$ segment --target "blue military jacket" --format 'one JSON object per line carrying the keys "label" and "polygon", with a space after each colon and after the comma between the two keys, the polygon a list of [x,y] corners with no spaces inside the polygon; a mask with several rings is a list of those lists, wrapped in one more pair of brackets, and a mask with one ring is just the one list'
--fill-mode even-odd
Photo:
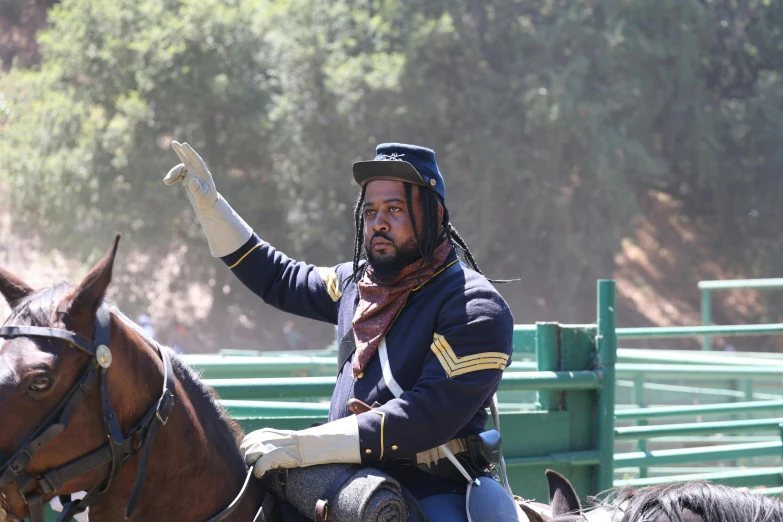
{"label": "blue military jacket", "polygon": [[[352,415],[346,404],[349,399],[357,398],[369,405],[377,403],[382,406],[358,415],[362,463],[374,465],[395,461],[438,446],[452,439],[484,431],[489,403],[499,384],[503,370],[511,363],[513,320],[507,303],[485,278],[459,261],[456,252],[452,250],[444,267],[435,277],[412,293],[385,337],[385,349],[373,356],[362,374],[353,377],[350,357],[340,371],[330,407],[329,421]],[[242,282],[267,303],[287,312],[337,325],[338,340],[350,330],[358,297],[357,287],[352,278],[352,263],[345,263],[332,267],[318,267],[290,259],[254,234],[240,249],[222,259]],[[418,497],[426,496],[421,489],[432,489],[433,481],[420,472],[422,480],[406,481]]]}

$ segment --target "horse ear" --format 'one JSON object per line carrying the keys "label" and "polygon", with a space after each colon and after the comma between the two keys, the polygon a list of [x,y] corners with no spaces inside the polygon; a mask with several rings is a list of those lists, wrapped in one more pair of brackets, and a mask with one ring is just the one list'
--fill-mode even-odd
{"label": "horse ear", "polygon": [[526,516],[529,522],[546,522],[544,518],[536,511],[528,505],[522,502],[518,502],[517,504]]}
{"label": "horse ear", "polygon": [[75,290],[70,294],[70,300],[63,318],[65,325],[73,331],[84,332],[92,323],[98,309],[101,305],[107,289],[111,281],[113,266],[121,234],[117,234],[112,246],[104,256],[90,271]]}
{"label": "horse ear", "polygon": [[562,475],[552,470],[547,470],[546,475],[549,485],[549,492],[550,504],[553,516],[563,515],[569,513],[573,514],[575,513],[582,514],[582,508],[578,496],[570,482]]}
{"label": "horse ear", "polygon": [[3,268],[0,268],[0,292],[4,297],[11,308],[13,308],[17,303],[30,294],[34,292],[34,289],[29,286],[20,279]]}

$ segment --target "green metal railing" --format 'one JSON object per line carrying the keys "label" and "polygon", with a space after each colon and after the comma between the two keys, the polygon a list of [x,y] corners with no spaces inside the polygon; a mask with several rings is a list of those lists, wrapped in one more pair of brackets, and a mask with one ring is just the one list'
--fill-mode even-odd
{"label": "green metal railing", "polygon": [[[613,482],[613,452],[600,450],[614,445],[615,366],[617,359],[617,338],[614,334],[615,322],[614,281],[598,281],[598,314],[596,325],[563,326],[552,322],[515,328],[515,343],[532,344],[537,361],[514,361],[515,371],[504,372],[499,387],[500,393],[537,392],[535,404],[500,404],[506,433],[528,433],[524,438],[507,435],[505,446],[507,452],[506,463],[518,482],[540,482],[539,474],[547,467],[571,469],[584,489],[594,493],[611,487]],[[316,354],[300,353],[292,356],[272,355],[245,357],[241,355],[215,356],[185,356],[188,363],[204,375],[203,382],[215,389],[230,414],[248,429],[264,426],[291,427],[326,418],[335,382],[336,364],[334,356],[322,351]],[[255,378],[239,378],[254,374],[263,376]],[[306,376],[298,377],[279,377],[286,374]]]}
{"label": "green metal railing", "polygon": [[[727,280],[707,280],[698,282],[698,287],[701,292],[701,306],[702,324],[706,326],[711,324],[711,318],[712,314],[711,305],[711,296],[712,292],[738,289],[755,289],[760,290],[783,289],[783,278],[773,278],[769,279]],[[708,351],[712,350],[711,338],[711,334],[705,334],[703,337],[703,350]]]}
{"label": "green metal railing", "polygon": [[[567,331],[581,331],[595,340],[595,371],[581,370],[586,366],[571,366],[579,371],[563,371],[572,353],[568,353],[568,339],[560,339],[562,326],[555,323],[514,326],[514,362],[501,380],[500,390],[518,404],[501,403],[501,412],[562,412],[573,407],[573,399],[564,402],[565,392],[597,391],[594,432],[597,448],[614,448],[614,442],[637,441],[637,452],[623,453],[596,449],[545,453],[531,457],[515,454],[507,460],[510,468],[531,468],[564,465],[596,469],[595,482],[599,491],[625,482],[613,479],[615,468],[638,468],[641,474],[636,483],[643,484],[651,468],[665,474],[665,466],[728,459],[780,456],[782,449],[779,437],[748,437],[748,433],[774,431],[783,420],[783,394],[762,393],[753,386],[765,382],[783,383],[783,357],[716,352],[670,351],[617,349],[617,340],[782,334],[783,324],[615,329],[614,282],[599,281],[598,318],[597,325],[569,325]],[[239,418],[325,417],[335,382],[336,362],[333,349],[286,354],[264,354],[259,357],[243,357],[237,353],[225,357],[187,356],[188,362],[203,373],[206,383],[214,386],[232,416]],[[651,391],[743,401],[721,404],[662,406],[651,405],[644,392]],[[768,419],[739,419],[650,425],[651,419],[711,415],[747,415],[769,412],[776,416]],[[633,386],[632,401],[640,407],[615,410],[615,387]],[[740,381],[742,385],[734,390],[684,385],[683,381],[720,382]],[[770,481],[764,471],[744,476],[755,485],[767,481],[775,488],[783,486],[782,480]],[[659,448],[663,442],[701,444],[701,448]],[[738,433],[743,435],[728,438],[719,446],[708,435]],[[537,391],[536,404],[522,404],[529,395],[517,396],[514,392]],[[636,425],[615,427],[615,420]],[[677,382],[673,383],[646,382],[650,379]],[[303,376],[294,379],[278,377],[282,375]],[[655,481],[665,481],[666,477],[655,476]],[[260,376],[252,379],[240,378],[249,375]]]}
{"label": "green metal railing", "polygon": [[728,336],[748,336],[778,334],[783,333],[783,322],[774,324],[707,326],[663,327],[617,328],[617,337],[625,339],[637,339],[641,338],[654,339],[700,337],[715,335]]}
{"label": "green metal railing", "polygon": [[656,418],[669,418],[679,416],[688,416],[745,413],[755,413],[762,412],[783,411],[783,399],[773,401],[755,401],[717,404],[659,407],[645,407],[620,410],[616,410],[615,415],[616,420],[627,421]]}
{"label": "green metal railing", "polygon": [[[284,375],[299,376],[331,376],[336,374],[336,356],[275,353],[257,356],[237,355],[233,354],[224,356],[189,354],[184,356],[185,361],[206,379],[222,379],[241,378],[251,375],[259,377],[272,377]],[[671,369],[671,363],[719,365],[735,367],[738,361],[737,357],[726,354],[679,351],[675,352],[637,349],[618,349],[618,374],[626,376],[642,368],[632,363],[663,363]],[[698,337],[707,333],[726,336],[783,334],[783,324],[730,326],[642,328],[618,328],[616,337],[622,339],[648,338],[653,339]],[[550,322],[541,333],[537,333],[537,326],[517,325],[514,331],[514,361],[509,369],[509,373],[525,370],[545,370],[556,362],[544,360],[533,361],[519,360],[528,356],[531,342],[534,350],[537,336],[551,336],[558,326]],[[765,358],[755,357],[741,359],[741,367],[748,372],[748,377],[754,376],[750,367],[783,367],[783,358],[777,359],[770,356]],[[569,325],[570,328],[596,328],[588,325]],[[650,367],[649,372],[669,371],[661,367],[657,369]],[[674,377],[688,377],[683,374]]]}
{"label": "green metal railing", "polygon": [[[214,388],[222,399],[262,400],[267,399],[323,398],[330,397],[336,383],[336,376],[327,377],[275,378],[217,379],[203,379],[204,383]],[[591,371],[574,371],[570,372],[521,372],[504,374],[498,391],[561,391],[598,390],[602,388],[602,381],[607,375]]]}

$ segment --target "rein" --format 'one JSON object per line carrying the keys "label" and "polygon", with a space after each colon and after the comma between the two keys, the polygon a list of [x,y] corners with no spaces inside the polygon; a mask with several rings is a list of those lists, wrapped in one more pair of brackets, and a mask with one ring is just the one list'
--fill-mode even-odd
{"label": "rein", "polygon": [[[110,335],[110,313],[107,305],[102,305],[96,315],[96,330],[94,342],[76,333],[61,329],[32,326],[0,326],[0,338],[31,337],[62,340],[92,357],[80,378],[56,407],[13,456],[8,457],[0,453],[0,491],[8,484],[15,484],[29,507],[31,522],[44,522],[43,497],[60,489],[64,483],[83,475],[106,464],[110,464],[110,471],[100,482],[89,490],[83,499],[73,502],[69,495],[60,495],[64,510],[56,522],[67,522],[84,511],[108,490],[119,471],[129,460],[141,452],[136,478],[125,511],[126,520],[132,515],[143,487],[147,465],[158,430],[167,423],[174,404],[174,375],[170,357],[166,350],[157,348],[164,365],[163,389],[160,397],[125,437],[109,396],[107,372],[113,361],[109,347]],[[36,476],[30,475],[26,470],[36,453],[67,428],[76,409],[99,383],[102,409],[108,444],[67,464],[46,471]],[[221,522],[234,511],[244,496],[251,476],[249,471],[243,486],[237,498],[225,509],[213,517],[207,522]],[[271,502],[266,502],[272,495],[267,495],[256,519],[263,522],[271,508]],[[4,495],[0,499],[0,522],[4,522],[10,516]],[[38,483],[38,492],[30,494],[29,489],[34,483]]]}

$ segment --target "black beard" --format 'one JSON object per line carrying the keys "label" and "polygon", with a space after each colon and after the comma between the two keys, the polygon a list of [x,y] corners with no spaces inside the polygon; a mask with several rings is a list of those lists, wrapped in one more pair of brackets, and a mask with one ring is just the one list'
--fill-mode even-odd
{"label": "black beard", "polygon": [[376,258],[373,253],[365,243],[364,248],[364,254],[367,261],[373,270],[373,277],[381,283],[386,284],[392,283],[398,276],[405,267],[421,259],[422,255],[418,245],[415,239],[412,238],[399,246],[392,241],[395,251],[392,257],[385,256],[381,259]]}

